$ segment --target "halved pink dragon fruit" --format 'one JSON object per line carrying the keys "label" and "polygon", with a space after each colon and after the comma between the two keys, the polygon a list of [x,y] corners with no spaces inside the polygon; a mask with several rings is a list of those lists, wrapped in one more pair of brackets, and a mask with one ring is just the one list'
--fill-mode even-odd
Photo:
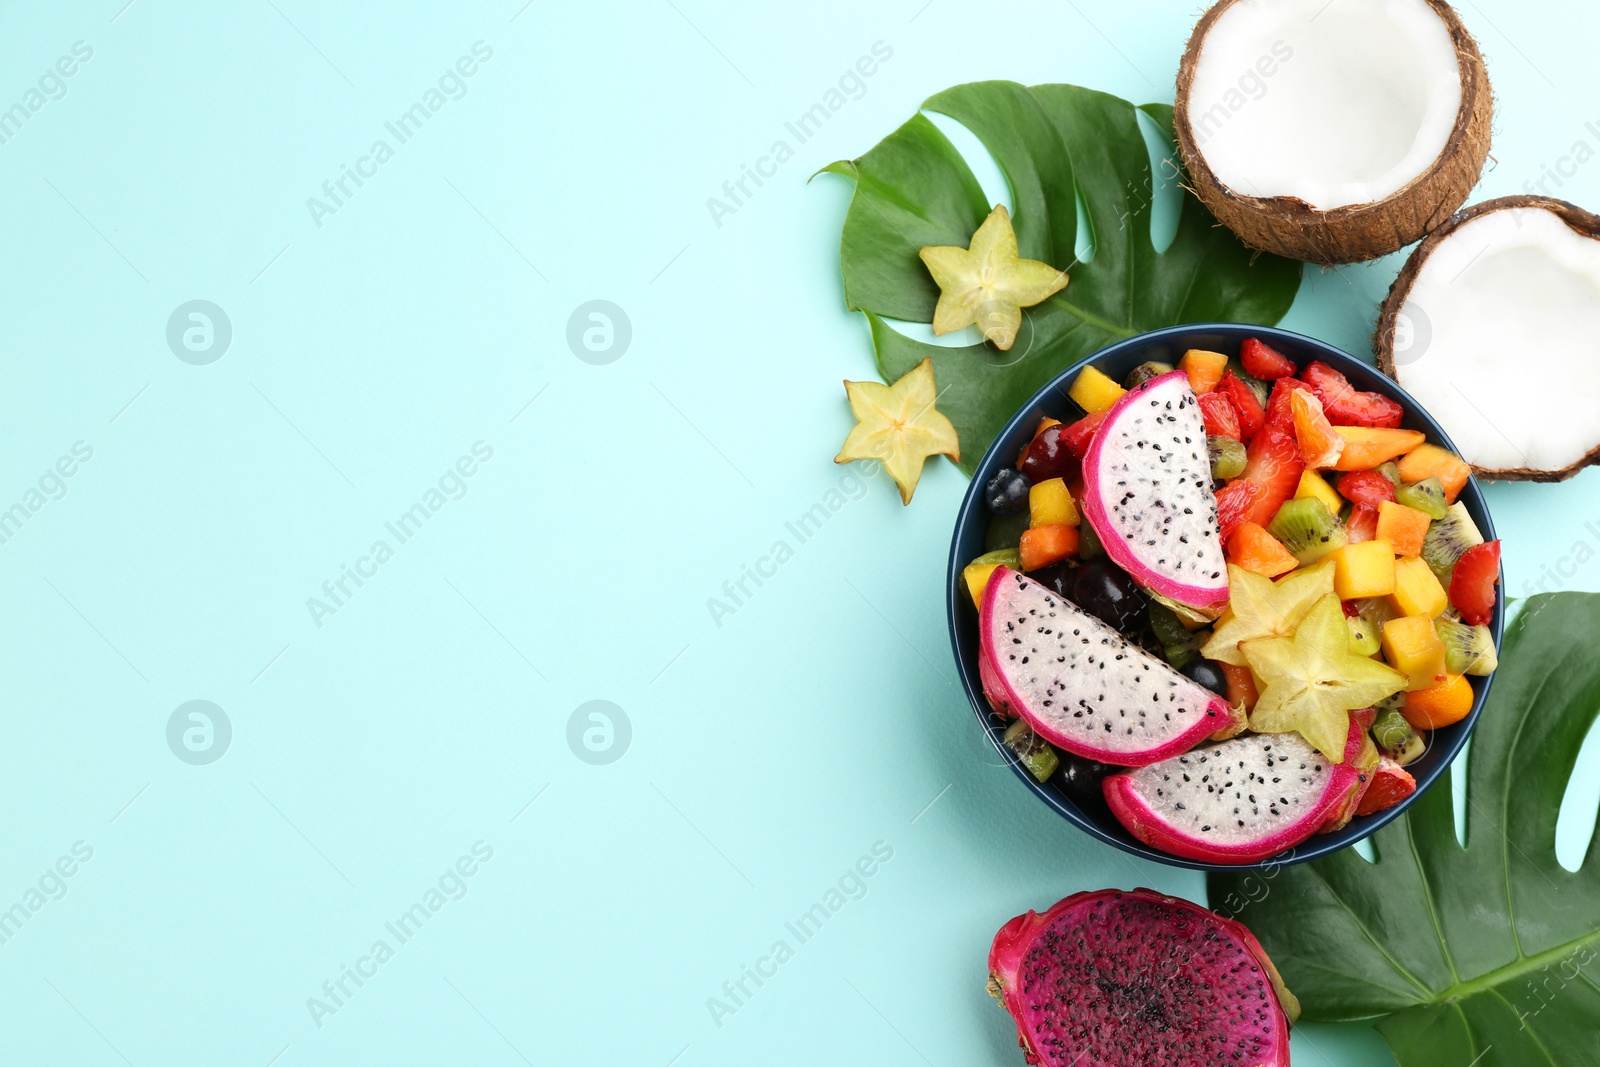
{"label": "halved pink dragon fruit", "polygon": [[1187,751],[1231,720],[1227,701],[1131,643],[1111,627],[1027,576],[1002,566],[989,579],[980,613],[980,672],[987,700],[1003,714],[1020,716],[1046,741],[1070,752],[1106,764],[1136,767]]}
{"label": "halved pink dragon fruit", "polygon": [[1101,785],[1112,812],[1133,835],[1153,847],[1178,856],[1211,863],[1247,863],[1259,861],[1299,844],[1321,829],[1342,826],[1355,811],[1379,757],[1364,728],[1352,720],[1343,764],[1332,764],[1297,733],[1245,735],[1134,770],[1107,776]]}
{"label": "halved pink dragon fruit", "polygon": [[1120,398],[1108,411],[1083,459],[1084,496],[1083,509],[1110,558],[1147,589],[1185,605],[1207,610],[1224,603],[1228,596],[1228,582],[1202,414],[1185,372],[1176,371],[1156,377]]}
{"label": "halved pink dragon fruit", "polygon": [[1130,892],[1104,890],[1071,895],[1041,915],[1031,911],[1008,922],[996,935],[989,957],[989,990],[1014,1017],[1027,1062],[1052,1067],[1218,1067],[1289,1067],[1289,1028],[1300,1008],[1256,938],[1242,925],[1185,900],[1138,888]]}

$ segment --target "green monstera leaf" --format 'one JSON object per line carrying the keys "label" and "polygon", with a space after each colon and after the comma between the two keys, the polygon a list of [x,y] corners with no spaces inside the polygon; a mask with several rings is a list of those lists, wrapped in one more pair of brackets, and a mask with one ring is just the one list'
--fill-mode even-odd
{"label": "green monstera leaf", "polygon": [[[868,315],[880,373],[891,382],[931,356],[939,389],[939,405],[959,430],[963,469],[970,474],[1007,420],[1060,370],[1112,343],[1152,329],[1192,322],[1237,321],[1274,325],[1287,311],[1300,285],[1301,263],[1249,251],[1191,195],[1184,191],[1175,239],[1160,252],[1151,241],[1151,218],[1157,183],[1137,114],[1144,111],[1172,144],[1170,106],[1135,106],[1119,98],[1072,85],[1026,86],[1000,81],[960,85],[929,98],[923,108],[959,121],[983,142],[1009,181],[1020,254],[1069,271],[1068,288],[1028,311],[1013,349],[1002,353],[986,343],[956,348],[929,345],[898,334],[884,319],[930,322],[939,292],[917,254],[924,245],[966,245],[992,208],[962,156],[934,123],[919,113],[865,155],[826,167],[857,182],[843,230],[841,258],[847,305]],[[1093,250],[1088,262],[1077,261],[1080,196]]]}
{"label": "green monstera leaf", "polygon": [[1301,866],[1210,876],[1211,906],[1244,922],[1260,939],[1311,1021],[1372,1020],[1403,1067],[1514,1067],[1600,1063],[1600,837],[1592,837],[1580,870],[1571,873],[1558,864],[1555,846],[1559,810],[1582,743],[1600,711],[1600,660],[1592,649],[1600,627],[1600,594],[1561,593],[1530,598],[1507,632],[1496,678],[1468,752],[1464,848],[1457,840],[1449,772],[1373,840],[1378,862],[1370,864],[1350,849]]}

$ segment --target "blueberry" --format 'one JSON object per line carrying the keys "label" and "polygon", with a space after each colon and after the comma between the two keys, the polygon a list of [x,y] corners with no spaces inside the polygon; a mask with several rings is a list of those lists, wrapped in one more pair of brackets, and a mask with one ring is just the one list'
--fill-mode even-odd
{"label": "blueberry", "polygon": [[1009,467],[1001,468],[990,480],[985,487],[985,502],[991,512],[998,515],[1017,514],[1028,508],[1031,480],[1021,472]]}
{"label": "blueberry", "polygon": [[1182,673],[1205,688],[1220,695],[1227,695],[1227,678],[1217,663],[1203,657],[1196,657],[1182,669]]}

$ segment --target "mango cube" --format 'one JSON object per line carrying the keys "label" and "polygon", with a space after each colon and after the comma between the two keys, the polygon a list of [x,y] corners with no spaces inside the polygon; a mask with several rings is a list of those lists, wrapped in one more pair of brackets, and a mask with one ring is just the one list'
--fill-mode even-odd
{"label": "mango cube", "polygon": [[1425,616],[1437,619],[1449,605],[1447,593],[1427,563],[1419,558],[1404,558],[1395,561],[1395,587],[1388,600],[1392,608],[1402,616]]}
{"label": "mango cube", "polygon": [[963,570],[963,575],[975,607],[981,607],[982,599],[989,580],[1000,565],[996,564],[987,564],[973,563],[966,566]]}
{"label": "mango cube", "polygon": [[1435,629],[1432,616],[1422,614],[1391,620],[1384,624],[1381,645],[1384,656],[1389,665],[1408,677],[1407,691],[1416,691],[1433,687],[1444,679],[1446,649]]}
{"label": "mango cube", "polygon": [[1069,397],[1087,412],[1092,413],[1108,409],[1127,392],[1123,387],[1095,368],[1090,366],[1081,371],[1068,391]]}
{"label": "mango cube", "polygon": [[1432,520],[1427,513],[1393,501],[1381,501],[1378,506],[1377,538],[1390,542],[1396,556],[1412,559],[1419,557],[1427,530]]}
{"label": "mango cube", "polygon": [[996,550],[977,557],[963,569],[962,576],[972,597],[975,606],[981,607],[982,598],[987,585],[995,570],[1002,566],[1016,568],[1020,566],[1020,555],[1016,548]]}
{"label": "mango cube", "polygon": [[1192,390],[1198,395],[1202,395],[1214,389],[1226,371],[1229,359],[1226,355],[1208,350],[1193,349],[1185,352],[1178,365],[1178,369],[1183,370],[1189,379]]}
{"label": "mango cube", "polygon": [[1334,561],[1334,589],[1341,599],[1346,600],[1390,595],[1395,592],[1396,564],[1393,548],[1389,542],[1382,540],[1347,544],[1327,555]]}
{"label": "mango cube", "polygon": [[1295,495],[1295,499],[1316,499],[1321,501],[1333,515],[1338,516],[1345,502],[1332,487],[1316,472],[1308,469],[1302,472]]}
{"label": "mango cube", "polygon": [[1077,506],[1063,479],[1058,477],[1037,483],[1030,487],[1029,496],[1030,528],[1057,524],[1075,526],[1080,525],[1080,514]]}

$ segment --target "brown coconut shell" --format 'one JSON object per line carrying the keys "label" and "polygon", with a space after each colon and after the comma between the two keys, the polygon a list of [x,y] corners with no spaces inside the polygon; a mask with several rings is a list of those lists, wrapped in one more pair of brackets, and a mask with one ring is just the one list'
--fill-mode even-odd
{"label": "brown coconut shell", "polygon": [[1481,52],[1453,9],[1443,0],[1424,0],[1444,23],[1456,47],[1462,78],[1462,101],[1448,142],[1431,166],[1398,191],[1379,201],[1321,211],[1294,197],[1257,198],[1226,187],[1206,163],[1195,138],[1188,110],[1196,65],[1206,37],[1222,14],[1240,0],[1220,0],[1200,18],[1183,55],[1177,82],[1174,123],[1181,156],[1187,168],[1190,186],[1216,217],[1253,249],[1325,265],[1362,261],[1387,255],[1423,237],[1460,207],[1478,181],[1491,144],[1492,92]]}
{"label": "brown coconut shell", "polygon": [[[1428,257],[1459,228],[1482,215],[1501,210],[1545,210],[1554,214],[1576,233],[1589,239],[1600,240],[1600,216],[1562,200],[1540,196],[1517,195],[1493,199],[1476,204],[1455,214],[1434,230],[1411,254],[1383,302],[1373,337],[1373,348],[1380,369],[1391,378],[1400,381],[1394,357],[1394,341],[1398,317]],[[1600,463],[1600,444],[1576,462],[1559,470],[1523,468],[1496,469],[1473,466],[1476,474],[1487,479],[1556,482],[1570,478],[1587,466]]]}

